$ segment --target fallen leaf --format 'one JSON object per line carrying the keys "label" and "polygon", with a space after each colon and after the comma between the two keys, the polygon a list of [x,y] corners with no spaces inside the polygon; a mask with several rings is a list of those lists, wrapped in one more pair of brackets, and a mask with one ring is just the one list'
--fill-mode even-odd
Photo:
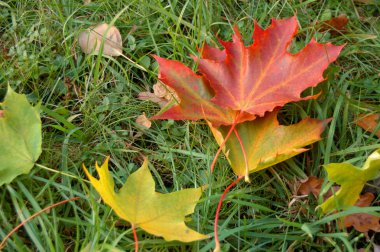
{"label": "fallen leaf", "polygon": [[140,92],[138,95],[138,99],[141,100],[148,100],[158,104],[161,108],[163,108],[167,105],[172,102],[176,103],[180,101],[179,97],[177,95],[173,89],[166,85],[159,82],[153,85],[153,93],[149,92]]}
{"label": "fallen leaf", "polygon": [[165,98],[157,97],[154,93],[148,92],[140,92],[138,95],[138,99],[141,100],[145,101],[146,100],[151,101],[157,104],[162,108],[166,106],[168,103],[168,102]]}
{"label": "fallen leaf", "polygon": [[112,56],[118,56],[122,55],[122,39],[119,30],[114,26],[110,26],[105,23],[92,27],[91,27],[84,31],[80,33],[78,38],[80,47],[84,53],[88,54],[92,53],[96,55],[100,53],[101,49],[103,55]]}
{"label": "fallen leaf", "polygon": [[335,182],[341,186],[339,190],[334,195],[330,197],[323,203],[319,206],[324,213],[334,210],[346,209],[347,208],[354,205],[359,198],[362,190],[367,181],[375,178],[379,175],[380,169],[380,149],[378,149],[369,156],[362,168],[353,165],[348,163],[334,163],[326,165],[324,167],[328,174],[328,178],[331,182]]}
{"label": "fallen leaf", "polygon": [[264,31],[256,22],[253,37],[255,42],[248,47],[244,46],[241,36],[236,27],[232,42],[220,41],[225,49],[221,50],[205,45],[201,53],[201,58],[196,60],[199,64],[199,71],[201,75],[197,75],[189,68],[177,61],[165,59],[155,56],[160,68],[159,79],[165,84],[173,88],[181,99],[181,103],[173,105],[170,109],[159,112],[153,119],[195,120],[204,119],[210,122],[216,127],[222,125],[229,125],[251,120],[287,103],[297,101],[315,98],[318,96],[299,97],[301,93],[307,88],[315,86],[324,79],[322,75],[328,64],[336,60],[343,46],[335,46],[330,43],[320,45],[313,38],[308,45],[296,54],[292,54],[287,51],[289,45],[297,31],[297,25],[296,17],[281,20],[273,19],[271,25]]}
{"label": "fallen leaf", "polygon": [[364,213],[359,213],[361,214],[353,214],[348,216],[344,219],[344,223],[345,227],[349,227],[353,226],[356,230],[363,233],[372,230],[376,232],[380,232],[380,225],[379,221],[380,221],[379,217],[372,215]]}
{"label": "fallen leaf", "polygon": [[[236,125],[236,129],[242,141],[248,160],[248,171],[246,168],[243,152],[236,134],[232,133],[226,142],[224,152],[227,157],[229,162],[237,176],[246,176],[250,173],[265,169],[308,150],[303,147],[313,143],[321,139],[320,136],[330,119],[322,121],[315,119],[307,118],[296,124],[288,126],[279,125],[277,118],[277,111],[273,111],[262,118],[258,118],[250,122],[246,122]],[[210,127],[219,145],[221,145],[230,128],[226,126],[217,127]]]}
{"label": "fallen leaf", "polygon": [[311,193],[317,198],[318,198],[321,188],[322,185],[324,180],[322,179],[320,179],[314,176],[310,176],[304,181],[303,181],[297,191],[297,194],[300,195],[307,195]]}
{"label": "fallen leaf", "polygon": [[355,206],[361,207],[365,207],[370,206],[375,197],[374,194],[367,192],[361,195],[360,196],[358,200],[356,201]]}
{"label": "fallen leaf", "polygon": [[0,103],[0,105],[3,109],[0,114],[0,137],[1,141],[0,148],[0,186],[6,183],[10,183],[17,176],[28,173],[33,167],[42,152],[41,147],[42,140],[41,129],[41,122],[39,112],[39,106],[32,107],[27,100],[25,95],[15,93],[8,85],[8,90],[3,103]]}
{"label": "fallen leaf", "polygon": [[335,46],[330,43],[322,45],[312,39],[306,47],[296,54],[291,54],[286,50],[297,31],[297,21],[295,16],[284,20],[272,19],[272,24],[264,31],[255,21],[255,27],[253,35],[254,42],[251,46],[245,47],[240,34],[236,26],[232,42],[220,41],[226,50],[221,51],[218,56],[210,59],[205,58],[212,53],[207,52],[209,47],[204,48],[199,64],[199,70],[206,76],[215,92],[215,97],[211,100],[220,106],[248,112],[255,115],[262,116],[266,112],[290,102],[314,98],[314,96],[301,98],[299,94],[307,88],[315,86],[324,79],[322,75],[327,66],[337,58],[343,46]]}
{"label": "fallen leaf", "polygon": [[202,188],[186,189],[167,194],[162,194],[155,191],[155,182],[149,170],[147,158],[142,165],[136,172],[129,176],[126,182],[118,192],[114,192],[114,181],[108,169],[108,165],[109,157],[100,168],[96,162],[96,169],[99,176],[99,180],[90,175],[84,164],[83,167],[84,170],[91,183],[102,197],[105,203],[111,207],[119,217],[127,221],[151,234],[164,237],[166,241],[177,240],[187,242],[209,238],[207,236],[199,233],[187,227],[184,222],[185,216],[194,212],[195,205],[201,196],[202,192]]}
{"label": "fallen leaf", "polygon": [[332,19],[323,21],[318,23],[317,25],[319,26],[319,31],[323,32],[325,31],[329,31],[331,34],[336,35],[341,33],[345,31],[346,29],[346,25],[348,24],[349,20],[345,14],[343,14],[333,18]]}
{"label": "fallen leaf", "polygon": [[[175,104],[168,109],[165,108],[156,115],[152,117],[153,120],[158,119],[191,120],[206,119],[216,126],[223,124],[232,124],[239,113],[230,109],[223,108],[215,104],[210,101],[213,95],[213,92],[206,78],[196,74],[189,68],[177,61],[164,59],[157,56],[154,56],[160,67],[159,80],[168,86],[174,89],[181,101],[179,104]],[[256,116],[245,113],[242,113],[238,122],[242,122],[246,120],[253,120]]]}
{"label": "fallen leaf", "polygon": [[152,123],[151,122],[146,116],[144,112],[143,114],[137,117],[136,122],[138,124],[144,127],[149,128],[150,128]]}
{"label": "fallen leaf", "polygon": [[[357,119],[355,123],[366,131],[373,132],[375,131],[379,123],[380,114],[359,114]],[[375,135],[380,138],[380,128],[379,130],[375,132]]]}
{"label": "fallen leaf", "polygon": [[[365,213],[359,213],[357,214],[353,214],[345,216],[341,222],[339,224],[344,227],[348,228],[352,226],[358,231],[364,233],[369,231],[372,230],[376,232],[380,232],[380,217]],[[355,204],[356,206],[361,207],[365,207],[370,206],[375,197],[372,193],[366,193],[364,194],[360,196],[360,197]]]}

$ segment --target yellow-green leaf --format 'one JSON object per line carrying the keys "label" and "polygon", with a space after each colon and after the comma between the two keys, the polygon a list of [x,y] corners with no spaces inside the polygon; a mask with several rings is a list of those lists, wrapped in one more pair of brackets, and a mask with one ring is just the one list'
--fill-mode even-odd
{"label": "yellow-green leaf", "polygon": [[123,219],[153,235],[162,236],[166,241],[177,240],[187,242],[208,238],[208,236],[199,233],[186,226],[184,222],[185,216],[193,213],[196,204],[202,193],[202,188],[185,189],[175,192],[167,194],[162,194],[155,191],[155,183],[148,167],[148,162],[146,159],[140,169],[128,177],[127,181],[117,193],[114,189],[114,181],[108,169],[108,165],[109,157],[100,168],[96,162],[96,169],[99,176],[99,180],[90,175],[84,164],[83,167],[91,183],[102,197],[105,203],[112,207],[118,216]]}
{"label": "yellow-green leaf", "polygon": [[[232,133],[228,139],[223,150],[236,175],[248,177],[248,174],[267,168],[279,163],[307,150],[303,147],[320,140],[320,136],[329,120],[319,121],[321,120],[307,118],[296,124],[288,126],[279,125],[277,118],[277,110],[253,121],[246,122],[236,125],[236,129],[241,139],[247,155],[248,167],[246,167],[241,146],[235,133]],[[231,127],[222,126],[218,128],[211,127],[213,134],[220,146]]]}
{"label": "yellow-green leaf", "polygon": [[3,103],[0,103],[1,108],[0,113],[0,186],[6,183],[10,183],[14,178],[22,174],[26,174],[31,170],[41,153],[41,144],[42,140],[41,131],[41,123],[38,106],[35,107],[31,106],[24,95],[15,93],[9,86]]}
{"label": "yellow-green leaf", "polygon": [[351,206],[353,206],[360,196],[360,194],[366,182],[370,180],[374,179],[380,175],[380,149],[378,149],[369,156],[365,163],[363,167],[360,168],[348,163],[335,163],[329,164],[324,166],[328,174],[328,178],[329,180],[338,184],[341,186],[339,190],[334,195],[327,199],[324,203],[319,206],[324,213],[334,210],[339,209],[345,209]]}

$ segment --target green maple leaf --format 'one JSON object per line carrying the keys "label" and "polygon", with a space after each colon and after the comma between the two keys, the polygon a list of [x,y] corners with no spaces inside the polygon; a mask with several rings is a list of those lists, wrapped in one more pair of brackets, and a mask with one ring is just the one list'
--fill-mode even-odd
{"label": "green maple leaf", "polygon": [[155,191],[155,184],[148,167],[148,162],[146,159],[140,169],[128,177],[127,181],[117,193],[114,191],[114,181],[108,169],[108,163],[109,157],[100,168],[96,162],[96,169],[99,176],[99,180],[90,175],[84,164],[83,167],[90,181],[106,203],[114,210],[119,217],[142,229],[151,234],[164,237],[166,241],[177,240],[187,242],[208,238],[208,236],[199,233],[187,227],[184,222],[185,216],[193,213],[196,204],[202,193],[202,188],[185,189],[175,192],[167,194],[162,194]]}
{"label": "green maple leaf", "polygon": [[25,95],[15,93],[9,86],[3,103],[0,104],[3,110],[0,110],[0,137],[1,141],[0,148],[0,186],[6,183],[10,183],[13,179],[19,175],[28,173],[32,168],[42,152],[41,147],[42,140],[41,131],[41,122],[39,114],[39,106],[32,107],[27,100]]}
{"label": "green maple leaf", "polygon": [[380,175],[380,149],[378,149],[369,156],[364,165],[360,168],[348,163],[335,163],[329,164],[324,166],[328,174],[328,178],[329,180],[338,184],[342,187],[332,196],[327,199],[324,203],[319,206],[324,213],[337,209],[345,209],[349,207],[354,205],[359,198],[362,190],[367,181],[374,179]]}

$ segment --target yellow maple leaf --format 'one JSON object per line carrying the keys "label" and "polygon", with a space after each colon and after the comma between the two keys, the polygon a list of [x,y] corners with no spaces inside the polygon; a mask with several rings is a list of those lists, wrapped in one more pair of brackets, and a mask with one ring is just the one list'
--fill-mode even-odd
{"label": "yellow maple leaf", "polygon": [[128,177],[127,181],[117,193],[114,191],[114,181],[109,171],[108,166],[109,156],[100,168],[96,162],[96,169],[100,179],[93,178],[83,164],[83,168],[91,183],[102,197],[105,203],[109,205],[116,213],[121,218],[153,235],[162,236],[166,241],[176,240],[184,242],[189,242],[208,238],[208,236],[199,233],[187,227],[184,222],[185,216],[193,213],[196,204],[202,193],[202,189],[198,188],[184,189],[179,191],[166,194],[155,192],[155,183],[148,167],[148,163],[147,158],[138,170]]}

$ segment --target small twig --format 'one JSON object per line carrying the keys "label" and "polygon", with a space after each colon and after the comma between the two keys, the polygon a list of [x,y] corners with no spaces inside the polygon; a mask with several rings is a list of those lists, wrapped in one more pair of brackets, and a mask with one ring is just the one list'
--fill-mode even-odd
{"label": "small twig", "polygon": [[136,252],[138,252],[138,239],[135,226],[133,225],[135,224],[132,224],[132,228],[135,244],[134,243],[135,251]]}
{"label": "small twig", "polygon": [[73,197],[59,202],[49,206],[37,212],[29,217],[23,221],[10,232],[7,235],[0,244],[0,249],[1,249],[5,246],[6,242],[11,236],[14,233],[28,222],[42,213],[55,207],[66,203],[70,201],[72,201],[80,199],[80,197]]}
{"label": "small twig", "polygon": [[215,247],[214,252],[219,252],[220,250],[220,244],[218,236],[218,225],[219,215],[223,201],[226,195],[234,185],[240,181],[243,177],[244,176],[240,176],[230,184],[227,187],[220,198],[217,208],[215,216],[214,225],[214,231],[215,243]]}

